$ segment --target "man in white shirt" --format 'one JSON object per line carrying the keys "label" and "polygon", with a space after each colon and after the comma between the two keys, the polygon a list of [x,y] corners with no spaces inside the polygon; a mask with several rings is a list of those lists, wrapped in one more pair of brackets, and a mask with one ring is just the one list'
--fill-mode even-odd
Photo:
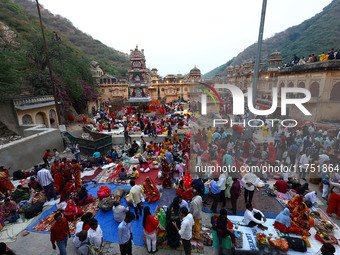
{"label": "man in white shirt", "polygon": [[268,220],[266,218],[261,211],[258,210],[253,208],[252,204],[247,204],[246,207],[247,208],[244,214],[244,221],[247,226],[248,224],[248,227],[253,227],[257,225],[261,230],[266,230],[269,228],[262,225]]}
{"label": "man in white shirt", "polygon": [[178,196],[179,204],[180,208],[185,207],[187,208],[190,213],[190,210],[188,202],[185,200],[184,201],[181,195]]}
{"label": "man in white shirt", "polygon": [[[130,181],[131,189],[129,195],[130,195],[130,199],[132,200],[133,207],[135,212],[136,220],[139,220],[139,215],[143,215],[142,214],[142,212],[141,203],[142,202],[141,198],[144,197],[144,192],[142,188],[140,186],[136,185],[134,180],[132,180]],[[139,210],[139,214],[138,213]]]}
{"label": "man in white shirt", "polygon": [[222,202],[222,207],[224,208],[226,205],[226,199],[225,194],[226,186],[226,182],[227,178],[225,173],[221,173],[219,177],[219,180],[218,185],[219,185],[221,190],[220,197],[220,202]]}
{"label": "man in white shirt", "polygon": [[53,183],[54,181],[49,170],[46,169],[46,164],[42,164],[42,169],[38,171],[37,176],[37,178],[40,184],[43,188],[48,202],[49,200],[50,202],[51,197],[50,199],[49,190],[50,190],[55,200],[57,200],[57,197],[54,188]]}
{"label": "man in white shirt", "polygon": [[93,218],[89,221],[90,230],[89,228],[88,233],[88,238],[90,238],[93,244],[100,249],[102,248],[103,236],[102,230],[101,229],[99,225],[97,220]]}
{"label": "man in white shirt", "polygon": [[183,245],[184,250],[186,255],[191,255],[191,241],[190,241],[192,237],[192,228],[194,224],[194,220],[192,215],[189,213],[187,208],[184,207],[180,209],[180,216],[182,220],[180,229],[179,230],[175,222],[173,222],[174,227],[176,228],[178,232],[181,237]]}
{"label": "man in white shirt", "polygon": [[299,181],[300,183],[300,179],[306,180],[307,169],[310,161],[310,153],[308,150],[306,153],[301,156],[299,163],[301,167],[301,168],[298,169],[299,173],[298,172],[299,177]]}

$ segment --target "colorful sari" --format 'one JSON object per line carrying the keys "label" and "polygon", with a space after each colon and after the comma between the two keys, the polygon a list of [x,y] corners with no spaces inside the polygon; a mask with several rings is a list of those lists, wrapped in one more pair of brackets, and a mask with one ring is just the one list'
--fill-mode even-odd
{"label": "colorful sari", "polygon": [[72,192],[76,192],[76,190],[72,182],[67,182],[64,187],[62,187],[61,193],[60,202],[62,202],[69,198],[69,197]]}
{"label": "colorful sari", "polygon": [[191,184],[193,180],[192,179],[190,173],[191,172],[187,172],[184,177],[183,180],[183,187],[181,184],[177,190],[177,194],[182,196],[183,199],[187,200],[191,200],[192,198],[193,197]]}
{"label": "colorful sari", "polygon": [[223,157],[225,153],[225,150],[224,149],[220,149],[219,154],[217,160],[219,166],[223,166]]}
{"label": "colorful sari", "polygon": [[79,164],[77,163],[78,164],[73,164],[73,173],[75,181],[75,187],[77,191],[81,188],[82,185],[81,180],[81,168]]}
{"label": "colorful sari", "polygon": [[146,197],[149,203],[153,203],[157,201],[160,197],[160,194],[157,187],[151,178],[148,175],[148,178],[147,176],[143,185],[145,192]]}
{"label": "colorful sari", "polygon": [[0,172],[0,192],[4,194],[5,196],[9,194],[8,193],[15,189],[15,188],[11,181],[9,177],[10,177],[9,171],[5,169],[1,169]]}
{"label": "colorful sari", "polygon": [[21,189],[17,188],[13,193],[12,197],[13,201],[14,201],[18,204],[20,202],[24,200],[28,200],[30,198],[30,194],[28,190],[26,189]]}
{"label": "colorful sari", "polygon": [[56,185],[60,186],[62,184],[63,180],[62,167],[61,163],[58,162],[60,161],[55,160],[51,167],[52,176]]}
{"label": "colorful sari", "polygon": [[[295,219],[299,217],[303,214],[305,213],[309,214],[310,211],[306,204],[303,202],[301,203],[299,204],[301,205],[296,206],[291,215],[291,218]],[[303,208],[300,207],[304,206],[303,207]]]}
{"label": "colorful sari", "polygon": [[70,180],[72,180],[73,176],[72,178],[72,171],[73,167],[71,162],[68,160],[67,160],[62,163],[62,173],[63,171],[64,178],[66,178]]}
{"label": "colorful sari", "polygon": [[309,230],[314,226],[314,219],[311,217],[306,213],[303,213],[297,217],[294,218],[291,223],[293,228],[294,227],[298,229],[298,230],[296,234],[298,235],[305,236],[310,236]]}

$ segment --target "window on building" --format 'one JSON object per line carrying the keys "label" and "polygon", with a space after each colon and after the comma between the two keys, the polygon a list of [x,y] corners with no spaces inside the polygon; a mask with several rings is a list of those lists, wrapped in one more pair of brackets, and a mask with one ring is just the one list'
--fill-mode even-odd
{"label": "window on building", "polygon": [[185,86],[184,91],[187,92],[188,90],[187,86],[186,88]]}
{"label": "window on building", "polygon": [[100,80],[100,84],[103,84],[103,80],[101,78]]}
{"label": "window on building", "polygon": [[105,93],[105,91],[106,90],[102,89],[102,93]]}
{"label": "window on building", "polygon": [[126,92],[126,89],[124,89],[124,92]]}
{"label": "window on building", "polygon": [[163,88],[160,90],[164,92],[166,90]]}
{"label": "window on building", "polygon": [[104,84],[108,83],[107,82],[105,77],[104,80]]}
{"label": "window on building", "polygon": [[170,88],[169,93],[172,93],[172,89],[171,90]]}
{"label": "window on building", "polygon": [[177,88],[177,91],[180,91],[180,88]]}

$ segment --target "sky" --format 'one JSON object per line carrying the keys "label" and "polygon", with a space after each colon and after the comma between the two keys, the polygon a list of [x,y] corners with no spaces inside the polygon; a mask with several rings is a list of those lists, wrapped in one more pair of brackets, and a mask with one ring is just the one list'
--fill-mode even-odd
{"label": "sky", "polygon": [[[170,1],[158,0],[129,0],[125,1],[111,0],[39,0],[40,4],[54,14],[59,14],[72,22],[74,26],[110,47],[128,54],[137,44],[140,49],[144,49],[147,68],[158,68],[158,73],[162,76],[169,74],[187,74],[195,65],[204,74],[225,63],[249,46],[257,41],[263,0],[174,0]],[[264,40],[292,26],[297,25],[318,13],[332,1],[330,0],[267,0],[267,6],[264,33]]]}

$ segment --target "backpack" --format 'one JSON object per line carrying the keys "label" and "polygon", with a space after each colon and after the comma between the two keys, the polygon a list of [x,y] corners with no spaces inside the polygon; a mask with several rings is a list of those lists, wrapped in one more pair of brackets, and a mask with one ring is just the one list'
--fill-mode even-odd
{"label": "backpack", "polygon": [[304,252],[308,251],[307,250],[307,246],[306,243],[303,239],[292,237],[284,237],[288,242],[289,248],[295,251]]}
{"label": "backpack", "polygon": [[102,254],[101,250],[97,247],[91,242],[89,242],[91,243],[86,245],[89,249],[88,255],[100,255]]}
{"label": "backpack", "polygon": [[24,214],[26,219],[30,219],[36,216],[41,212],[43,208],[44,202],[36,202],[36,203],[30,206],[25,210],[25,214]]}

